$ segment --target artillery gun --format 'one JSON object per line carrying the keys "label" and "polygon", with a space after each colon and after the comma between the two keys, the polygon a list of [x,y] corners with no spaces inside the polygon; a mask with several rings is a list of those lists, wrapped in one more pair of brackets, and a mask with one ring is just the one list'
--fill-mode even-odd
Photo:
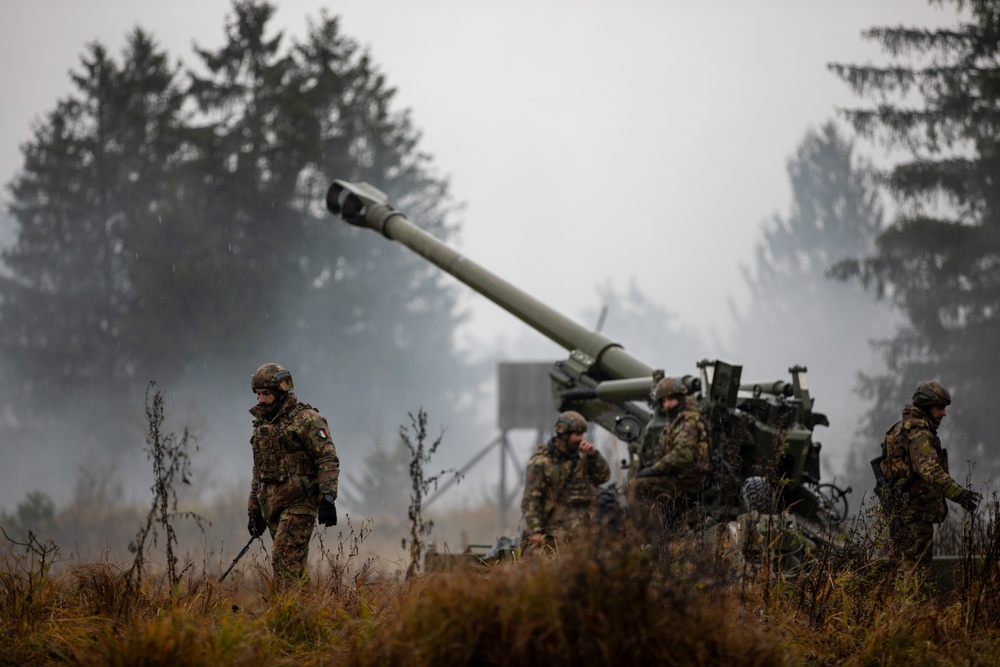
{"label": "artillery gun", "polygon": [[[401,244],[481,294],[567,350],[568,358],[555,362],[549,373],[555,410],[576,410],[627,444],[630,457],[622,464],[634,473],[641,453],[660,435],[666,418],[652,399],[652,388],[666,373],[629,354],[621,344],[570,319],[467,258],[417,226],[388,204],[388,196],[369,184],[335,180],[327,192],[327,209],[350,224],[373,230]],[[696,375],[677,374],[700,402],[712,428],[714,479],[704,503],[714,521],[729,521],[745,509],[770,510],[767,490],[754,482],[775,478],[782,482],[774,492],[781,505],[802,520],[819,538],[847,516],[846,490],[819,481],[820,443],[812,439],[815,426],[830,425],[825,415],[814,412],[804,366],[789,367],[790,379],[755,383],[742,381],[742,367],[716,359],[696,362]]]}

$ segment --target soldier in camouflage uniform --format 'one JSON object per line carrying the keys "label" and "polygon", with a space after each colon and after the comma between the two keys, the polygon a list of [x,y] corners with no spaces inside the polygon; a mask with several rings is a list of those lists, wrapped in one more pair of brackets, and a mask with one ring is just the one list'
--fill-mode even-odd
{"label": "soldier in camouflage uniform", "polygon": [[981,494],[962,488],[949,474],[946,453],[936,432],[952,400],[949,393],[939,382],[927,381],[919,384],[909,404],[903,408],[902,419],[891,426],[884,436],[882,458],[876,460],[877,475],[881,473],[876,489],[890,528],[890,557],[899,561],[899,574],[906,580],[916,573],[921,579],[926,577],[933,554],[933,524],[943,522],[947,514],[946,498],[957,503],[970,513],[976,512]]}
{"label": "soldier in camouflage uniform", "polygon": [[688,504],[703,491],[710,467],[709,448],[709,428],[696,401],[688,401],[687,388],[679,378],[666,377],[660,380],[654,388],[654,397],[669,420],[662,432],[660,439],[650,452],[645,452],[636,475],[629,485],[629,497],[640,513],[654,507],[670,516],[677,516],[686,509]]}
{"label": "soldier in camouflage uniform", "polygon": [[275,362],[261,365],[252,376],[251,387],[259,401],[250,411],[254,417],[252,438],[253,470],[248,506],[248,529],[253,537],[260,537],[267,528],[272,538],[272,567],[276,581],[284,585],[304,582],[307,578],[308,548],[316,520],[324,526],[337,525],[335,502],[338,492],[339,461],[326,419],[311,406],[297,401],[290,372]]}
{"label": "soldier in camouflage uniform", "polygon": [[583,437],[587,429],[586,419],[578,412],[568,411],[560,414],[555,424],[555,436],[537,448],[527,465],[525,488],[521,506],[524,517],[525,532],[532,547],[554,546],[572,538],[583,527],[591,522],[596,503],[596,487],[610,478],[610,466],[594,446]]}

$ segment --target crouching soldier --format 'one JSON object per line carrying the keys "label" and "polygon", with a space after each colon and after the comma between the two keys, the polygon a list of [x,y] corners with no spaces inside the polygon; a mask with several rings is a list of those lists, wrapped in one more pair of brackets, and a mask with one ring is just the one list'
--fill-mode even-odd
{"label": "crouching soldier", "polygon": [[524,517],[524,529],[531,547],[554,546],[570,540],[593,522],[596,505],[597,486],[610,479],[610,466],[592,443],[583,439],[588,427],[586,419],[579,412],[567,411],[560,414],[555,423],[555,435],[546,443],[539,445],[527,465],[525,488],[521,506]]}

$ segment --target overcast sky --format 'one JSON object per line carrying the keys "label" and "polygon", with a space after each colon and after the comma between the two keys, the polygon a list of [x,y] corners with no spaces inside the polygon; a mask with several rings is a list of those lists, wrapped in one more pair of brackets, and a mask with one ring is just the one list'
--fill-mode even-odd
{"label": "overcast sky", "polygon": [[[455,198],[467,204],[459,247],[466,255],[573,318],[598,306],[595,286],[610,278],[621,287],[633,276],[642,288],[698,332],[727,334],[727,296],[741,297],[739,265],[749,263],[761,221],[776,212],[786,213],[790,196],[784,164],[808,130],[835,116],[835,107],[855,104],[849,90],[824,67],[831,61],[860,62],[880,57],[877,47],[861,40],[860,31],[873,25],[905,23],[925,25],[950,21],[950,13],[914,0],[663,2],[621,0],[617,2],[317,1],[281,2],[273,25],[299,37],[323,7],[342,18],[342,31],[366,46],[398,92],[398,106],[409,108],[439,171],[451,179]],[[138,24],[150,31],[175,58],[193,66],[192,42],[213,48],[222,43],[224,18],[232,10],[228,0],[174,0],[166,2],[36,0],[0,3],[0,90],[0,180],[6,184],[21,165],[19,145],[31,138],[31,125],[71,90],[68,71],[77,69],[86,44],[98,39],[118,55],[127,32]],[[469,293],[466,303],[474,315],[468,333],[486,341],[498,332],[515,335],[525,327],[492,304]],[[664,275],[687,275],[684,289],[670,288]]]}
{"label": "overcast sky", "polygon": [[[836,117],[835,108],[859,103],[825,65],[883,60],[877,47],[861,40],[861,30],[878,24],[938,25],[953,22],[952,15],[918,0],[603,1],[521,2],[368,0],[344,2],[282,1],[271,27],[300,38],[323,7],[341,18],[342,31],[365,46],[397,92],[397,109],[408,108],[438,171],[451,179],[453,196],[465,204],[459,248],[472,259],[574,319],[599,310],[597,287],[611,280],[621,290],[634,278],[644,293],[676,315],[680,325],[709,339],[729,336],[729,298],[742,298],[740,265],[750,263],[762,221],[777,213],[787,217],[790,195],[785,163],[808,131]],[[73,90],[69,78],[89,42],[99,40],[118,57],[127,35],[137,24],[151,32],[174,59],[195,66],[192,42],[214,49],[222,43],[230,0],[111,0],[14,2],[0,1],[0,182],[7,184],[22,164],[19,146],[32,138],[32,126]],[[462,287],[472,317],[464,336],[473,343],[516,338],[530,330],[511,316]],[[778,378],[789,363],[812,363],[797,358],[774,370],[753,369]],[[847,434],[855,418],[833,415]],[[863,143],[858,149],[876,161],[881,155]],[[847,435],[831,439],[842,453]],[[692,367],[666,369],[668,373],[693,373]],[[646,359],[653,367],[665,367],[663,359]],[[731,359],[750,368],[753,360]]]}

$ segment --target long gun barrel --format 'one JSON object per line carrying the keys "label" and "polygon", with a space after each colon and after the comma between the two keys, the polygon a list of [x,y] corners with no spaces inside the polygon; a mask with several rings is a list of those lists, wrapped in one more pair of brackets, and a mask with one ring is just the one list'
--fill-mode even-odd
{"label": "long gun barrel", "polygon": [[[664,372],[627,353],[619,343],[570,319],[444,244],[406,219],[405,215],[390,206],[387,195],[369,184],[335,180],[327,191],[327,210],[354,226],[369,228],[401,244],[476,291],[570,352],[568,359],[555,362],[549,372],[556,410],[574,409],[628,444],[631,470],[654,447],[668,419],[654,402],[650,390]],[[741,383],[742,366],[706,359],[696,363],[700,377],[685,375],[679,379],[704,402],[702,410],[711,421],[716,453],[733,457],[727,464],[737,478],[734,483],[719,482],[719,494],[726,499],[718,508],[720,518],[739,508],[738,485],[781,462],[777,476],[788,478],[783,485],[783,501],[799,514],[813,520],[824,515],[822,499],[803,483],[819,480],[819,444],[812,439],[814,426],[829,425],[825,415],[813,412],[804,366],[789,367],[792,382]]]}
{"label": "long gun barrel", "polygon": [[591,359],[608,379],[652,378],[653,368],[625,351],[620,344],[575,322],[449,247],[433,236],[413,224],[402,213],[389,206],[387,195],[369,184],[335,180],[328,190],[326,203],[329,211],[355,226],[369,228],[405,246],[495,303],[570,352],[579,351]]}

